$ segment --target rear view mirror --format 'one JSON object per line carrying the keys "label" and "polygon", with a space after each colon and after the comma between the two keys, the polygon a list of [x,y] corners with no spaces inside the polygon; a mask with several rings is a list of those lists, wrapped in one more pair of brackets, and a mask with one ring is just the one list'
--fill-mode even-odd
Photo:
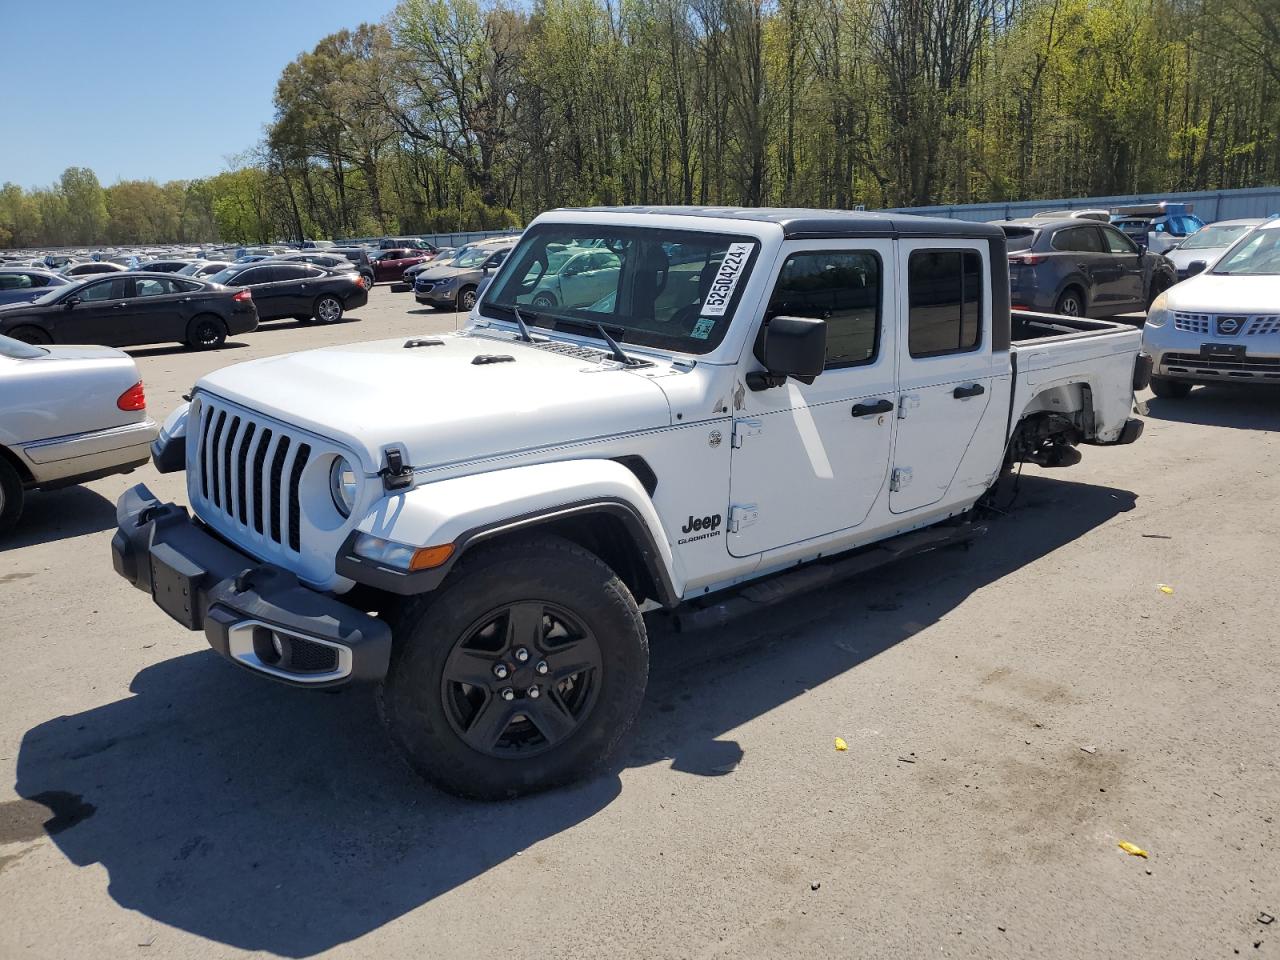
{"label": "rear view mirror", "polygon": [[767,321],[762,327],[756,341],[755,356],[766,368],[766,373],[748,374],[747,383],[754,391],[781,385],[789,376],[810,384],[824,369],[826,357],[826,321],[818,318],[779,316]]}
{"label": "rear view mirror", "polygon": [[1202,260],[1196,260],[1189,263],[1186,269],[1187,275],[1189,277],[1201,273],[1206,269],[1207,265],[1206,261]]}

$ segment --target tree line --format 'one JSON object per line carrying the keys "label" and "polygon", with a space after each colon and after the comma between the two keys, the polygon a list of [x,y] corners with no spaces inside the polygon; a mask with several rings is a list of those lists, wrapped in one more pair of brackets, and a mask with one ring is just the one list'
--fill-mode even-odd
{"label": "tree line", "polygon": [[336,32],[286,66],[276,86],[274,117],[261,141],[226,173],[192,182],[127,181],[103,188],[89,170],[72,168],[49,190],[0,189],[0,246],[332,237],[492,228],[522,224],[544,209],[564,205],[654,203],[888,207],[1255,186],[1280,183],[1280,0],[537,0],[525,6],[501,0],[403,0],[385,22]]}

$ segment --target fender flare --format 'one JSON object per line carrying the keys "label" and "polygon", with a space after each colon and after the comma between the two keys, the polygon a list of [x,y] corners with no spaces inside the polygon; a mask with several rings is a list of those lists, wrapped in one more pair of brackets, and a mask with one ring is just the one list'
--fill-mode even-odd
{"label": "fender flare", "polygon": [[[414,595],[437,589],[466,551],[495,538],[576,517],[595,515],[608,516],[623,524],[664,606],[674,606],[680,599],[685,578],[651,500],[642,483],[627,466],[609,459],[581,459],[509,468],[427,483],[383,499],[348,535],[337,556],[336,571],[342,577],[399,595]],[[354,543],[361,533],[419,548],[452,544],[455,548],[446,563],[437,568],[408,572],[354,555]]]}

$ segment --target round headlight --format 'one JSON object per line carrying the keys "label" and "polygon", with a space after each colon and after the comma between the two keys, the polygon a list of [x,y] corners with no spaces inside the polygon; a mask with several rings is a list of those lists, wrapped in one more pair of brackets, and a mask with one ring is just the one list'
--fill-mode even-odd
{"label": "round headlight", "polygon": [[335,458],[330,471],[330,485],[332,498],[335,506],[343,517],[348,517],[354,506],[358,488],[358,475],[350,463],[344,458],[340,456]]}

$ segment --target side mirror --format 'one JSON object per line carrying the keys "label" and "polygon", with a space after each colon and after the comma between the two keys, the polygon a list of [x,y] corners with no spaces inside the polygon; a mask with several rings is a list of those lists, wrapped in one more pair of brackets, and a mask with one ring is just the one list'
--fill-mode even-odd
{"label": "side mirror", "polygon": [[1186,269],[1187,275],[1189,277],[1203,272],[1207,266],[1207,262],[1203,260],[1196,260],[1189,263]]}
{"label": "side mirror", "polygon": [[754,391],[782,385],[789,376],[806,383],[812,383],[825,367],[827,329],[825,320],[804,317],[778,316],[767,321],[762,326],[755,345],[755,356],[766,368],[766,373],[747,374],[747,383]]}
{"label": "side mirror", "polygon": [[490,271],[492,269],[490,264],[486,263],[482,265],[482,273],[486,278],[489,277]]}
{"label": "side mirror", "polygon": [[63,301],[63,304],[66,309],[70,309],[83,302],[79,296],[72,296]]}

